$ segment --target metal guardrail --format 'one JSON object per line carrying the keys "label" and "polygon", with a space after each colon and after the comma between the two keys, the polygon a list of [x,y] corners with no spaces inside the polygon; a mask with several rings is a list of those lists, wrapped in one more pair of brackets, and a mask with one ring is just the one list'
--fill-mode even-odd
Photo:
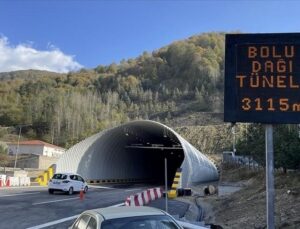
{"label": "metal guardrail", "polygon": [[222,158],[223,163],[229,163],[243,165],[248,166],[252,168],[256,168],[260,166],[253,158],[252,156],[245,156],[233,155],[223,154],[223,160]]}

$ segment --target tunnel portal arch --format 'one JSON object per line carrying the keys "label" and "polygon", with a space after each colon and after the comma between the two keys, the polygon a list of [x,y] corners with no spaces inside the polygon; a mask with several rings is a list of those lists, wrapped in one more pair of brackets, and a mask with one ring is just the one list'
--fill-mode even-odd
{"label": "tunnel portal arch", "polygon": [[160,123],[147,120],[140,120],[126,123],[117,127],[100,132],[80,142],[69,149],[58,161],[56,165],[56,172],[72,172],[80,174],[88,180],[112,181],[153,182],[159,184],[163,184],[164,180],[164,159],[167,158],[168,164],[168,180],[170,185],[178,168],[182,169],[181,187],[188,187],[191,183],[208,181],[218,179],[218,172],[216,166],[203,154],[172,129]]}

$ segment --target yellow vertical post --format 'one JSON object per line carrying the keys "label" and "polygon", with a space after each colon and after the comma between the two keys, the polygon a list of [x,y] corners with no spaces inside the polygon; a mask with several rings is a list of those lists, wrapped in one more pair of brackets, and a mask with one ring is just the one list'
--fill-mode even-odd
{"label": "yellow vertical post", "polygon": [[54,173],[53,171],[53,167],[49,167],[48,170],[48,180],[49,180],[53,177]]}
{"label": "yellow vertical post", "polygon": [[42,185],[43,185],[44,181],[44,179],[43,174],[39,176],[39,184]]}
{"label": "yellow vertical post", "polygon": [[38,176],[35,180],[36,182],[40,184],[40,176]]}
{"label": "yellow vertical post", "polygon": [[43,175],[43,183],[40,185],[46,186],[48,182],[48,173],[46,170]]}
{"label": "yellow vertical post", "polygon": [[171,187],[171,189],[168,194],[168,197],[171,198],[176,198],[177,196],[177,189],[179,185],[181,176],[181,169],[179,169],[181,168],[177,169],[177,171],[175,175],[173,183]]}

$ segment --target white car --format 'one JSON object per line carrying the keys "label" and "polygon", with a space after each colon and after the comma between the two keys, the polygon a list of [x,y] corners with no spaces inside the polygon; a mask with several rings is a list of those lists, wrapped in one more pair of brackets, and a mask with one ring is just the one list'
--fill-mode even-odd
{"label": "white car", "polygon": [[86,211],[81,214],[69,229],[183,229],[170,215],[163,211],[155,208],[147,207],[127,207],[112,207],[95,209]]}
{"label": "white car", "polygon": [[68,173],[57,173],[49,180],[48,185],[48,190],[49,194],[53,194],[55,190],[56,191],[61,191],[66,192],[70,195],[74,194],[72,193],[74,192],[78,192],[82,190],[86,193],[88,190],[88,186],[84,179],[79,175],[78,174]]}

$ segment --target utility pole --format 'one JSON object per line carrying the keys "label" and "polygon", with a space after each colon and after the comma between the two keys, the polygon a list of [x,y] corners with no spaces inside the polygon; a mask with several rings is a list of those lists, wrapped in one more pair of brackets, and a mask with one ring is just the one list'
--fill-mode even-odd
{"label": "utility pole", "polygon": [[14,171],[16,169],[17,159],[18,159],[19,145],[21,133],[22,127],[21,125],[19,128],[19,133],[18,137],[17,148],[15,156]]}
{"label": "utility pole", "polygon": [[19,133],[18,137],[17,148],[15,156],[14,171],[16,168],[17,162],[19,150],[19,144],[21,135],[22,127],[31,126],[31,124],[27,124],[25,125],[19,125]]}

